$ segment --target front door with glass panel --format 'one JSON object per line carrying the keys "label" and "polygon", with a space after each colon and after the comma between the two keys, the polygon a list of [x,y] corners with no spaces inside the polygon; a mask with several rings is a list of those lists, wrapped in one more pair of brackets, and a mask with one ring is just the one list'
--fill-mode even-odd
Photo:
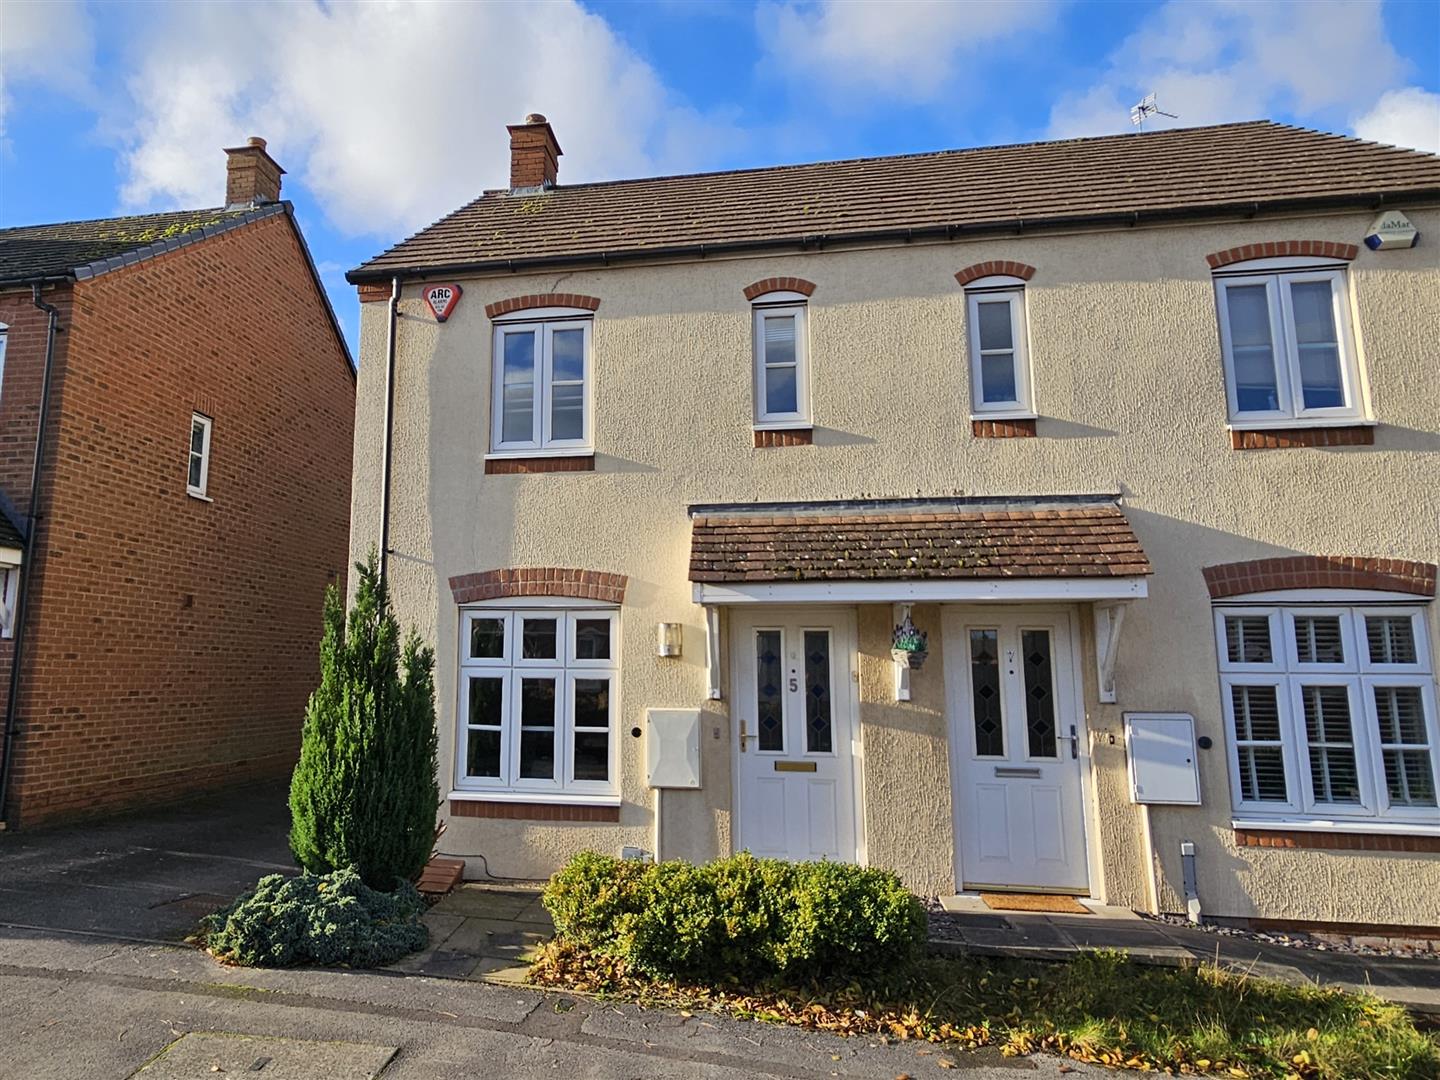
{"label": "front door with glass panel", "polygon": [[734,847],[761,856],[799,860],[828,859],[852,862],[858,860],[858,815],[852,741],[855,736],[853,660],[855,633],[853,612],[787,613],[737,612],[733,620],[736,828]]}
{"label": "front door with glass panel", "polygon": [[1088,893],[1080,759],[1082,719],[1074,686],[1075,663],[1068,620],[1064,615],[994,614],[981,609],[947,609],[944,619],[947,683],[956,792],[955,805],[959,874],[964,887]]}

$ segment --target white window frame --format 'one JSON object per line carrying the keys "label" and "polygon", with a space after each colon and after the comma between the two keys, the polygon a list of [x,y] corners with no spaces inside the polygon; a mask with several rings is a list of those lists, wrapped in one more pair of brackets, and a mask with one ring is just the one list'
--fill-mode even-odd
{"label": "white window frame", "polygon": [[[754,429],[759,430],[781,430],[813,427],[808,323],[808,297],[796,292],[771,292],[756,298],[752,303],[752,337],[753,359],[752,388],[754,407]],[[767,317],[794,316],[795,323],[796,410],[789,412],[772,411],[767,408],[765,373],[769,366],[765,356],[764,323]]]}
{"label": "white window frame", "polygon": [[[1337,260],[1264,259],[1234,264],[1213,274],[1217,317],[1225,377],[1230,427],[1240,430],[1369,422],[1365,391],[1352,314],[1352,297],[1347,263]],[[1342,387],[1347,404],[1339,407],[1306,408],[1303,403],[1303,388],[1290,284],[1322,280],[1330,283]],[[1270,324],[1278,407],[1272,410],[1240,410],[1228,306],[1228,291],[1236,287],[1257,285],[1265,287]]]}
{"label": "white window frame", "polygon": [[[1025,281],[1017,277],[996,275],[975,280],[965,287],[971,392],[971,419],[1035,419],[1028,335]],[[988,403],[983,399],[982,356],[979,328],[979,303],[1006,300],[1010,306],[1012,349],[1013,357],[1016,401]]]}
{"label": "white window frame", "polygon": [[[592,354],[593,313],[583,309],[546,308],[528,310],[510,317],[493,319],[492,357],[490,458],[547,456],[586,455],[593,453],[594,410],[594,370]],[[557,330],[582,330],[582,436],[577,439],[555,439],[550,434],[553,384],[553,335]],[[503,437],[504,334],[531,332],[536,335],[535,381],[532,397],[531,439],[505,441]]]}
{"label": "white window frame", "polygon": [[[193,412],[187,445],[186,470],[187,492],[190,496],[208,501],[208,477],[211,453],[213,428],[213,419],[203,413]],[[193,447],[194,434],[197,426],[203,431],[202,447],[198,455],[200,466],[200,479],[198,485],[190,483],[190,467],[197,455]]]}
{"label": "white window frame", "polygon": [[16,565],[0,566],[0,606],[3,606],[4,616],[0,621],[0,639],[11,639],[14,635],[14,621],[20,574],[20,567]]}
{"label": "white window frame", "polygon": [[[459,674],[453,775],[456,795],[518,801],[619,803],[619,613],[617,608],[567,599],[527,598],[522,607],[511,600],[466,607],[460,611]],[[523,778],[519,777],[522,679],[540,677],[556,680],[555,765],[553,778]],[[609,681],[607,781],[575,780],[574,742],[577,729],[574,705],[575,683],[582,679],[603,679]],[[470,677],[489,677],[502,679],[502,711],[500,725],[500,777],[467,776]],[[609,622],[611,657],[606,660],[577,660],[575,654],[575,623],[582,619],[603,619]],[[549,618],[557,621],[556,658],[523,659],[521,643],[526,619]],[[496,658],[470,658],[469,651],[472,623],[478,619],[500,619],[503,623],[503,656]]]}
{"label": "white window frame", "polygon": [[[1404,831],[1440,831],[1440,807],[1391,806],[1384,766],[1384,751],[1374,693],[1376,687],[1419,687],[1433,782],[1440,793],[1440,721],[1436,712],[1434,663],[1424,604],[1376,601],[1368,593],[1345,597],[1332,594],[1329,602],[1256,603],[1256,597],[1244,597],[1213,607],[1228,766],[1234,812],[1248,824],[1319,826],[1331,823],[1341,830],[1386,831],[1389,825]],[[1360,804],[1318,803],[1312,786],[1303,697],[1304,686],[1344,686],[1348,695]],[[1275,685],[1287,796],[1286,802],[1243,799],[1231,687]],[[1300,663],[1295,638],[1296,616],[1339,615],[1345,655],[1344,663]],[[1384,664],[1370,661],[1365,619],[1371,616],[1410,618],[1417,658],[1414,664]],[[1233,663],[1228,660],[1227,617],[1238,615],[1264,616],[1269,620],[1273,664]]]}
{"label": "white window frame", "polygon": [[8,341],[8,334],[9,326],[0,321],[0,399],[3,399],[3,382],[6,352]]}

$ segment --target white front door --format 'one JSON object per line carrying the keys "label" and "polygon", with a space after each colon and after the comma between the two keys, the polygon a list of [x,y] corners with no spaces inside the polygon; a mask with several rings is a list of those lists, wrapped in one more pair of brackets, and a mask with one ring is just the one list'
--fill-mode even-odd
{"label": "white front door", "polygon": [[1083,718],[1075,686],[1076,663],[1066,614],[1030,614],[1023,611],[988,612],[983,608],[947,608],[944,617],[945,662],[955,787],[955,805],[959,876],[963,887],[1088,893],[1081,769]]}
{"label": "white front door", "polygon": [[783,611],[737,610],[733,617],[735,772],[734,848],[760,856],[798,860],[829,859],[850,862],[858,861],[854,739],[857,734],[854,681],[855,621],[853,610]]}

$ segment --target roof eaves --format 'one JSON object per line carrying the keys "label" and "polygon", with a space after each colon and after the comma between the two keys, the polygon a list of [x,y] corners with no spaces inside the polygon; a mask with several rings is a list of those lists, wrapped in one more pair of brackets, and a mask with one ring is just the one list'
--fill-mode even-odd
{"label": "roof eaves", "polygon": [[989,495],[831,500],[783,501],[740,503],[692,504],[687,507],[687,515],[692,518],[716,516],[830,514],[927,512],[946,511],[962,513],[979,509],[999,507],[1033,509],[1061,506],[1120,506],[1123,493],[1117,492],[1066,493],[1029,495]]}
{"label": "roof eaves", "polygon": [[137,264],[158,256],[205,240],[251,223],[285,212],[286,203],[280,202],[259,207],[221,222],[208,224],[177,236],[158,240],[123,253],[73,268],[72,275],[78,281],[88,280],[121,268]]}

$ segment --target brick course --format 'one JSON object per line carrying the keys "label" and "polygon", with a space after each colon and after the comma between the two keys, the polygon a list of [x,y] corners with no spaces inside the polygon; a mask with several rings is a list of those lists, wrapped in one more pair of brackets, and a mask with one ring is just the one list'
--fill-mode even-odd
{"label": "brick course", "polygon": [[535,474],[544,473],[594,471],[595,459],[593,455],[562,455],[487,459],[484,470],[487,475]]}
{"label": "brick course", "polygon": [[[9,823],[27,824],[179,798],[190,792],[286,773],[294,762],[305,702],[316,681],[322,593],[326,583],[345,579],[355,379],[330,323],[288,215],[278,215],[76,285],[57,360],[39,551],[32,571],[29,625]],[[186,495],[187,451],[193,410],[214,417],[208,503]],[[6,394],[13,362],[18,377],[37,362],[19,351],[7,357]]]}
{"label": "brick course", "polygon": [[552,596],[599,600],[617,604],[623,603],[628,582],[627,575],[571,568],[541,567],[499,569],[454,576],[448,579],[455,602],[461,604],[514,596]]}
{"label": "brick course", "polygon": [[768,293],[783,291],[800,293],[807,297],[813,295],[816,286],[807,280],[791,276],[785,277],[771,277],[752,283],[743,290],[746,300],[753,300]]}
{"label": "brick course", "polygon": [[1215,565],[1203,568],[1202,572],[1212,600],[1251,593],[1300,589],[1363,589],[1389,591],[1425,596],[1436,595],[1437,565],[1406,560],[1370,558],[1350,556],[1317,556],[1299,555]]}
{"label": "brick course", "polygon": [[534,308],[558,307],[577,308],[592,311],[597,311],[601,301],[597,298],[578,294],[560,293],[550,294],[529,294],[506,299],[487,304],[485,310],[487,317],[491,319],[514,312]]}
{"label": "brick course", "polygon": [[1234,831],[1234,840],[1238,846],[1295,849],[1348,850],[1414,853],[1440,853],[1440,837],[1295,830],[1270,830],[1238,829]]}
{"label": "brick course", "polygon": [[451,800],[449,805],[451,817],[463,817],[522,821],[619,823],[619,807],[572,804],[524,803],[501,801]]}
{"label": "brick course", "polygon": [[775,430],[754,430],[754,448],[770,448],[809,445],[813,445],[813,429],[803,429]]}
{"label": "brick course", "polygon": [[1359,250],[1358,245],[1326,241],[1302,240],[1287,240],[1254,243],[1240,246],[1209,254],[1206,258],[1208,265],[1213,269],[1252,259],[1283,257],[1318,257],[1351,260],[1355,259]]}
{"label": "brick course", "polygon": [[1374,425],[1355,425],[1339,427],[1329,426],[1304,428],[1251,430],[1231,430],[1232,450],[1285,449],[1307,447],[1325,447],[1359,445],[1374,445]]}
{"label": "brick course", "polygon": [[1030,280],[1036,272],[1034,267],[1023,263],[1007,260],[991,260],[969,266],[955,273],[956,281],[962,286],[985,277],[1002,275],[1020,278],[1026,281]]}
{"label": "brick course", "polygon": [[972,423],[972,436],[978,438],[1020,438],[1037,437],[1037,428],[1035,419],[998,419],[990,420],[974,419]]}

